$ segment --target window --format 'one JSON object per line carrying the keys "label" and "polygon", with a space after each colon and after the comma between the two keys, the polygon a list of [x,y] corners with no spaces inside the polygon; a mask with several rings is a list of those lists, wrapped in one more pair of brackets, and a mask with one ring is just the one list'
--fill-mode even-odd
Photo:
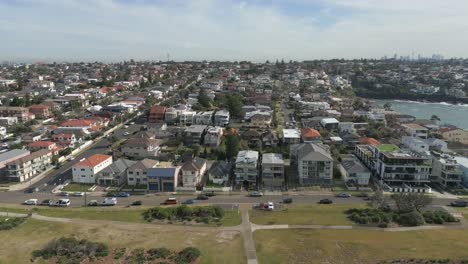
{"label": "window", "polygon": [[135,179],[133,178],[128,178],[129,181],[133,181]]}
{"label": "window", "polygon": [[84,167],[83,169],[82,167],[81,171],[85,171]]}

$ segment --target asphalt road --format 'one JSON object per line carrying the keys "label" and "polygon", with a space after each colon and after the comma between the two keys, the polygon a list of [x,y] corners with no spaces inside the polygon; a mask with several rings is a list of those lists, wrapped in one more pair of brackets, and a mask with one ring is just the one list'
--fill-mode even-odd
{"label": "asphalt road", "polygon": [[[49,199],[57,200],[61,198],[66,198],[70,199],[72,207],[82,207],[85,203],[85,197],[63,197],[55,195],[51,193],[39,192],[35,193],[13,192],[0,192],[0,203],[13,204],[20,204],[28,199],[35,198],[40,200]],[[270,201],[277,203],[282,201],[285,196],[279,195],[274,195],[259,197],[249,197],[245,194],[224,195],[218,195],[207,200],[201,201],[196,201],[196,203],[225,204],[229,204],[233,205],[241,203],[260,203]],[[154,206],[159,204],[169,197],[177,197],[181,201],[189,199],[195,199],[197,195],[180,195],[162,194],[157,194],[135,195],[128,197],[118,198],[118,205],[128,205],[137,200],[142,201],[143,205],[147,205]],[[306,204],[315,204],[321,199],[327,198],[332,199],[335,204],[365,204],[368,202],[359,197],[339,198],[329,194],[322,195],[292,195],[293,203]],[[455,199],[446,199],[434,198],[432,205],[437,206],[447,205]],[[86,201],[95,200],[101,202],[104,198],[102,194],[91,193],[86,196]]]}
{"label": "asphalt road", "polygon": [[[38,188],[40,192],[50,192],[55,186],[63,183],[67,180],[72,180],[72,175],[71,168],[74,164],[79,163],[81,159],[86,158],[99,153],[106,154],[110,151],[109,147],[110,143],[106,138],[103,138],[87,149],[74,157],[76,158],[72,161],[67,161],[61,164],[60,168],[53,171],[48,175],[39,181],[29,187],[30,188]],[[124,135],[124,133],[127,132],[131,134],[140,130],[141,124],[135,124],[131,125],[127,128],[124,126],[114,131],[113,135],[119,139],[129,137]]]}

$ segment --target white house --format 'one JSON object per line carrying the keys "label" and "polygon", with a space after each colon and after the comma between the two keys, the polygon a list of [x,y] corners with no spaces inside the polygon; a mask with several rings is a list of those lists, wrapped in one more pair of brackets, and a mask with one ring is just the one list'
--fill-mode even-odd
{"label": "white house", "polygon": [[73,182],[82,183],[96,183],[96,174],[108,166],[112,164],[112,156],[108,155],[100,154],[96,154],[91,156],[86,159],[81,161],[73,166],[72,169],[73,178]]}

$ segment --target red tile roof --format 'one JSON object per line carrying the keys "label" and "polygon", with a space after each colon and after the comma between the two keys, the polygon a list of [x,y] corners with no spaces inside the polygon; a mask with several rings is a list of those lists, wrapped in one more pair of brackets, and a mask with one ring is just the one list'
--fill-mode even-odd
{"label": "red tile roof", "polygon": [[38,104],[36,105],[32,105],[28,108],[31,109],[48,109],[49,107],[48,105]]}
{"label": "red tile roof", "polygon": [[27,145],[30,147],[47,147],[51,145],[56,144],[55,142],[49,141],[35,141],[37,142],[33,142]]}
{"label": "red tile roof", "polygon": [[75,166],[80,166],[95,167],[99,164],[112,157],[113,156],[101,154],[96,154],[92,156],[91,156],[84,160],[74,165]]}
{"label": "red tile roof", "polygon": [[321,136],[320,132],[314,129],[310,128],[305,128],[301,129],[301,132],[302,136],[307,137],[319,137]]}
{"label": "red tile roof", "polygon": [[66,121],[65,120],[62,124],[61,122],[61,126],[70,127],[90,127],[93,123],[92,121],[88,120],[70,120]]}
{"label": "red tile roof", "polygon": [[166,107],[158,105],[154,105],[156,106],[152,106],[150,110],[150,113],[164,113],[166,111]]}
{"label": "red tile roof", "polygon": [[359,141],[362,145],[363,144],[380,145],[381,143],[381,142],[373,138],[369,137],[363,137],[359,139]]}

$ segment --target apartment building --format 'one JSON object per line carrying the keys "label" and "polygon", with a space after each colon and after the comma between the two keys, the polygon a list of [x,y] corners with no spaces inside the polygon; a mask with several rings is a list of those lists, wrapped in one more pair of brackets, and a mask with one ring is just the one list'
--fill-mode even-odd
{"label": "apartment building", "polygon": [[450,155],[433,152],[432,167],[432,173],[431,173],[433,181],[437,182],[442,185],[446,187],[455,187],[462,184],[463,172],[460,165],[454,157]]}
{"label": "apartment building", "polygon": [[401,125],[408,135],[412,136],[413,137],[418,137],[423,139],[427,139],[428,137],[428,130],[427,128],[415,123],[409,123],[407,124],[403,124]]}
{"label": "apartment building", "polygon": [[209,125],[213,124],[212,118],[213,118],[214,111],[207,111],[203,112],[197,112],[195,116],[195,124],[198,125]]}
{"label": "apartment building", "polygon": [[256,186],[259,179],[259,154],[257,151],[247,150],[242,150],[238,152],[238,154],[235,163],[235,178],[236,184],[242,184],[250,186]]}
{"label": "apartment building", "polygon": [[148,169],[147,178],[148,176],[148,191],[153,192],[173,192],[178,185],[179,180],[180,176],[180,167],[170,167],[166,168],[152,168]]}
{"label": "apartment building", "polygon": [[184,130],[184,144],[187,145],[191,145],[196,144],[201,145],[203,140],[204,135],[206,131],[207,127],[206,125],[191,125]]}
{"label": "apartment building", "polygon": [[181,166],[182,184],[185,187],[194,187],[198,186],[201,182],[202,178],[205,173],[207,169],[207,164],[206,160],[198,157],[195,157],[187,161]]}
{"label": "apartment building", "polygon": [[261,167],[262,183],[264,188],[271,189],[278,189],[284,187],[285,182],[284,167],[284,160],[282,154],[272,153],[264,153],[262,156],[262,163]]}
{"label": "apartment building", "polygon": [[33,113],[37,119],[46,119],[50,117],[51,117],[52,114],[50,110],[48,105],[41,104],[37,104],[35,105],[31,105],[29,108],[29,112]]}
{"label": "apartment building", "polygon": [[23,182],[31,179],[35,176],[49,167],[52,161],[52,152],[46,149],[42,149],[23,157],[7,163],[6,165],[8,172],[8,176],[10,181],[19,182]]}
{"label": "apartment building", "polygon": [[163,122],[166,111],[166,107],[158,105],[154,105],[156,106],[152,106],[149,112],[148,122],[153,123],[161,121]]}
{"label": "apartment building", "polygon": [[137,162],[130,166],[127,170],[127,184],[133,186],[140,186],[145,185],[147,188],[148,180],[147,175],[148,169],[157,167],[159,164],[159,162],[155,160],[149,159],[144,159],[142,160]]}
{"label": "apartment building", "polygon": [[16,117],[19,122],[25,122],[35,118],[34,114],[29,112],[29,109],[25,107],[18,107],[0,106],[0,117]]}
{"label": "apartment building", "polygon": [[80,183],[96,183],[97,175],[98,173],[107,167],[112,164],[112,156],[108,155],[100,154],[95,154],[83,160],[72,166],[73,182]]}
{"label": "apartment building", "polygon": [[218,126],[222,126],[223,127],[228,125],[230,121],[230,113],[226,110],[218,110],[214,115],[214,124]]}
{"label": "apartment building", "polygon": [[161,140],[147,137],[143,136],[134,137],[127,140],[124,144],[121,149],[123,155],[127,157],[136,158],[140,158],[155,157],[159,155],[160,150]]}
{"label": "apartment building", "polygon": [[332,184],[333,174],[333,159],[327,146],[321,144],[311,143],[301,143],[303,144],[292,145],[290,149],[291,164],[297,171],[299,179],[299,183],[302,185],[320,185],[324,184],[327,185]]}
{"label": "apartment building", "polygon": [[218,147],[220,145],[222,136],[223,134],[223,128],[216,126],[211,126],[207,128],[206,133],[204,137],[204,144],[208,146]]}

